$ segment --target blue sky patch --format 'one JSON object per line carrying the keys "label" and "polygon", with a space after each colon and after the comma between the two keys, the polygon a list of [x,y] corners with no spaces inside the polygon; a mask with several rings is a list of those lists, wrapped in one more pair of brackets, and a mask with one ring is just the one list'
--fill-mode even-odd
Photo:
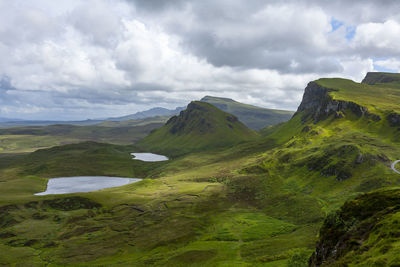
{"label": "blue sky patch", "polygon": [[333,32],[340,28],[340,27],[344,25],[345,24],[341,21],[336,19],[337,18],[332,17],[331,20],[330,24],[331,24],[332,29],[331,32]]}
{"label": "blue sky patch", "polygon": [[386,57],[373,57],[372,60],[373,60],[373,64],[374,70],[381,72],[388,72],[397,73],[397,70],[392,69],[377,65],[376,62],[379,61],[384,61],[390,59]]}
{"label": "blue sky patch", "polygon": [[373,63],[374,70],[378,71],[379,72],[386,72],[397,73],[397,71],[392,69],[386,68],[382,66],[376,65],[378,64]]}
{"label": "blue sky patch", "polygon": [[346,36],[345,36],[347,40],[352,40],[354,38],[356,31],[356,26],[347,26],[346,29]]}

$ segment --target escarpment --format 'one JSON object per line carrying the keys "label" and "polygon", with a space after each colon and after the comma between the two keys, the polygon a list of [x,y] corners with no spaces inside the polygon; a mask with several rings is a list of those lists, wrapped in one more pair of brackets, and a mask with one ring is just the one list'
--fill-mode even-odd
{"label": "escarpment", "polygon": [[379,115],[369,112],[368,108],[355,103],[350,101],[337,100],[332,97],[328,92],[337,91],[334,89],[326,88],[313,81],[308,84],[305,90],[302,101],[296,113],[304,112],[302,119],[303,123],[311,118],[316,123],[332,115],[336,118],[341,118],[345,116],[348,112],[352,112],[354,114],[359,117],[366,117],[371,119],[374,121],[379,121],[382,119]]}

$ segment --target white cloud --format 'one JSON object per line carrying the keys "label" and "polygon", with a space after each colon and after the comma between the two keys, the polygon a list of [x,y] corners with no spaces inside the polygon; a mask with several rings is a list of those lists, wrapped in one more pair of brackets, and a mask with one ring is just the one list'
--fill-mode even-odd
{"label": "white cloud", "polygon": [[382,23],[368,23],[362,24],[357,27],[356,34],[354,38],[354,46],[359,49],[367,49],[370,51],[374,49],[378,50],[373,53],[386,54],[391,55],[391,54],[400,52],[400,48],[398,44],[400,43],[400,23],[394,20],[390,19]]}
{"label": "white cloud", "polygon": [[396,59],[390,58],[391,59],[381,60],[376,60],[374,63],[376,66],[387,69],[392,70],[398,72],[400,72],[400,59]]}

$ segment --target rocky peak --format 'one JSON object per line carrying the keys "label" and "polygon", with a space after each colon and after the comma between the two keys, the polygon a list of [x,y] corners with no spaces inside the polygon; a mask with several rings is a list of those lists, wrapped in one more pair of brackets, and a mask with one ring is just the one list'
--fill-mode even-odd
{"label": "rocky peak", "polygon": [[[222,112],[217,109],[212,105],[204,102],[194,101],[188,105],[186,110],[180,112],[179,116],[174,116],[168,120],[166,124],[171,126],[170,133],[175,134],[179,134],[193,132],[197,132],[201,134],[213,132],[217,126],[214,120],[215,114],[217,112]],[[226,113],[225,119],[228,125],[232,127],[231,123],[235,123],[239,120],[233,115]]]}

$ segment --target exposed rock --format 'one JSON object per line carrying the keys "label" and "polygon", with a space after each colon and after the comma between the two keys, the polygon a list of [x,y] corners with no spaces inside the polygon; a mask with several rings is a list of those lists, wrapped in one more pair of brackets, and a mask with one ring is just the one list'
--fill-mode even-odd
{"label": "exposed rock", "polygon": [[302,132],[309,132],[312,128],[312,127],[308,125],[306,126],[302,129]]}
{"label": "exposed rock", "polygon": [[[188,128],[192,127],[193,120],[198,120],[198,131],[203,134],[205,133],[212,132],[214,129],[213,125],[209,121],[202,117],[202,113],[207,112],[207,108],[200,104],[195,102],[192,102],[188,105],[186,110],[180,112],[179,116],[175,116],[169,119],[166,124],[172,126],[169,130],[171,134],[178,134],[178,135],[182,134],[186,131],[188,131]],[[230,122],[235,122],[239,120],[233,115],[230,115],[225,118]]]}
{"label": "exposed rock", "polygon": [[400,127],[400,114],[394,113],[392,113],[388,115],[387,118],[388,121],[390,126],[395,127]]}
{"label": "exposed rock", "polygon": [[363,161],[363,154],[360,153],[357,157],[355,163],[357,164],[361,164]]}
{"label": "exposed rock", "polygon": [[307,86],[304,93],[302,101],[296,113],[306,111],[302,118],[303,123],[309,119],[313,119],[315,123],[328,117],[332,115],[336,118],[342,118],[345,116],[346,112],[350,111],[359,117],[367,117],[375,121],[379,121],[381,119],[380,116],[369,112],[367,108],[350,101],[334,100],[328,93],[336,90],[327,88],[321,86],[315,82],[310,82]]}

